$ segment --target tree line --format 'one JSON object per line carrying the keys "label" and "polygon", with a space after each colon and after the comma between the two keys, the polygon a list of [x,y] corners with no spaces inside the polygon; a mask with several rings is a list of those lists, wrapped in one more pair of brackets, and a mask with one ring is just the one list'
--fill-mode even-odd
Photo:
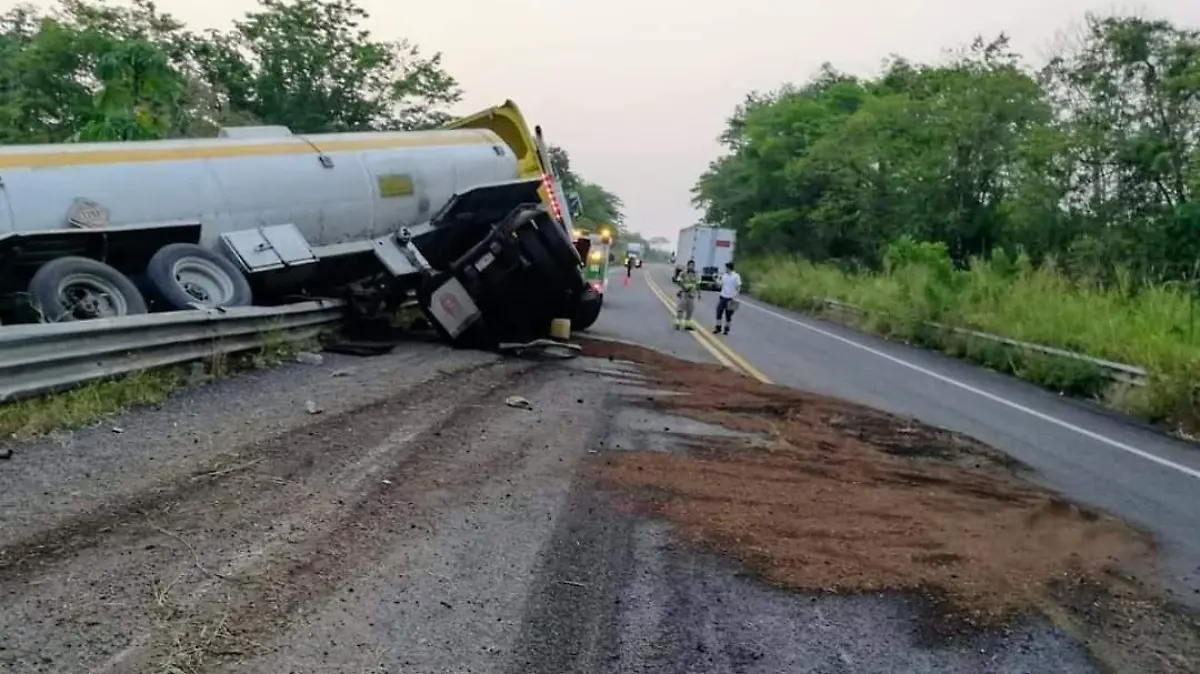
{"label": "tree line", "polygon": [[603,227],[612,227],[617,237],[626,240],[641,240],[640,235],[628,229],[625,222],[624,203],[619,197],[598,184],[588,181],[572,169],[569,153],[559,146],[553,145],[548,148],[549,162],[562,184],[564,191],[578,193],[582,210],[573,217],[577,228],[587,231],[595,231]]}
{"label": "tree line", "polygon": [[[0,144],[138,140],[189,137],[213,137],[222,126],[254,124],[282,125],[302,134],[383,130],[411,130],[438,127],[453,118],[447,110],[462,99],[461,86],[442,66],[440,54],[427,55],[409,41],[379,41],[363,26],[370,16],[352,0],[259,0],[258,6],[225,30],[193,31],[146,0],[119,7],[100,0],[63,0],[47,12],[25,4],[0,15]],[[581,195],[587,217],[622,223],[622,204],[616,196],[570,171],[566,152],[557,147],[553,152],[571,184]]]}
{"label": "tree line", "polygon": [[1127,16],[1088,17],[1080,33],[1043,67],[1031,70],[1005,37],[978,40],[937,63],[918,63],[900,56],[889,59],[876,77],[854,77],[826,64],[806,83],[748,95],[732,115],[720,140],[725,151],[696,182],[693,199],[708,224],[737,228],[743,252],[790,251],[814,261],[834,261],[846,268],[880,268],[889,244],[899,239],[942,243],[957,266],[1002,250],[1088,279],[1159,281],[1195,278],[1200,254],[1200,206],[1194,198],[1200,179],[1200,33],[1162,21]]}

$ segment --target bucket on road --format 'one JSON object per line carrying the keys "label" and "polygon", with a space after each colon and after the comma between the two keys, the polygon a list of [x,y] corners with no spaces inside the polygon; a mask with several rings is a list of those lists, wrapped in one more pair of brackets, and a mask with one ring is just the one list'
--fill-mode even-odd
{"label": "bucket on road", "polygon": [[552,339],[564,341],[569,340],[571,331],[571,323],[569,319],[565,318],[557,318],[551,320],[550,331],[550,335]]}

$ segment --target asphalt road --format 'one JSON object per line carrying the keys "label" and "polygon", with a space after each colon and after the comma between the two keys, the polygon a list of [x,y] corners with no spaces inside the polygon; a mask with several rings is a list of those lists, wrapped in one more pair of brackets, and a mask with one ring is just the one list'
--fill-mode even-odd
{"label": "asphalt road", "polygon": [[[667,525],[620,507],[593,482],[600,456],[638,447],[670,452],[723,429],[630,404],[647,398],[646,382],[635,369],[600,358],[537,363],[425,344],[408,344],[389,355],[363,359],[326,353],[321,364],[292,364],[183,391],[161,405],[138,408],[91,427],[16,445],[13,458],[0,464],[0,671],[24,674],[163,674],[384,672],[506,674],[744,673],[955,672],[1090,674],[1097,672],[1083,648],[1041,620],[933,645],[922,640],[923,605],[896,596],[798,597],[755,580],[736,564],[677,542]],[[630,289],[626,310],[613,310],[617,331],[646,338],[662,323],[646,290]],[[673,349],[702,358],[700,343],[680,334]],[[621,314],[641,320],[623,326]]]}
{"label": "asphalt road", "polygon": [[[617,270],[611,278],[597,332],[641,342],[686,358],[706,361],[723,360],[776,383],[843,398],[967,434],[1006,452],[1035,469],[1037,479],[1079,501],[1112,512],[1157,534],[1164,553],[1163,577],[1182,600],[1200,605],[1200,472],[1200,449],[1089,403],[1068,399],[1006,376],[934,353],[882,340],[851,329],[749,300],[744,301],[729,336],[691,335],[673,330],[666,302],[675,296],[667,265],[650,265],[634,272],[630,285],[623,285],[624,269]],[[696,319],[706,332],[714,325],[716,292],[705,292],[698,304]]]}
{"label": "asphalt road", "polygon": [[[0,672],[162,674],[381,672],[533,674],[718,673],[960,672],[1090,674],[1100,671],[1078,639],[1040,619],[1024,620],[1005,629],[929,639],[927,604],[903,595],[798,596],[758,581],[730,558],[704,552],[597,480],[601,464],[624,450],[678,451],[729,430],[646,407],[656,383],[639,368],[601,357],[538,362],[411,342],[386,355],[366,359],[334,354],[185,389],[158,405],[139,407],[95,425],[10,445],[15,454],[0,464]],[[1143,460],[1131,471],[1117,450],[1083,436],[1065,445],[1066,428],[1008,407],[838,340],[809,331],[757,309],[745,308],[723,351],[713,337],[672,330],[667,297],[639,274],[628,287],[614,279],[596,333],[649,344],[687,359],[723,361],[778,381],[955,422],[1036,464],[1041,456],[1047,481],[1081,480],[1093,500],[1124,499],[1139,505],[1126,510],[1186,528],[1188,513],[1171,499],[1168,467]],[[1198,650],[1121,619],[1138,653],[1183,657]],[[975,387],[991,386],[988,374],[900,350],[883,352]],[[1086,468],[1104,463],[1127,480],[1089,486]],[[1040,399],[998,387],[985,389],[1032,406]],[[1079,469],[1061,467],[1075,452]],[[1186,667],[1122,671],[1196,671]],[[1067,414],[1045,405],[1036,414]]]}

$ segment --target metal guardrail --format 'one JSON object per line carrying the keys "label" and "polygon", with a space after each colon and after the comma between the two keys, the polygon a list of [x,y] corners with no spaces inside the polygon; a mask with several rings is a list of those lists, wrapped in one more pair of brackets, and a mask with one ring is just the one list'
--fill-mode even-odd
{"label": "metal guardrail", "polygon": [[[1056,357],[1088,363],[1097,367],[1110,379],[1116,382],[1139,387],[1145,386],[1148,375],[1144,369],[1135,366],[1097,358],[1071,351],[1034,343],[1020,341],[988,333],[950,326],[934,322],[925,322],[927,326],[977,339]],[[828,307],[858,315],[866,315],[865,309],[829,298],[821,301]]]}
{"label": "metal guardrail", "polygon": [[294,341],[311,338],[342,320],[344,303],[336,300],[318,300],[277,307],[250,307],[219,310],[191,310],[63,323],[5,326],[0,328],[0,402],[68,389],[98,379],[262,347],[272,338]]}

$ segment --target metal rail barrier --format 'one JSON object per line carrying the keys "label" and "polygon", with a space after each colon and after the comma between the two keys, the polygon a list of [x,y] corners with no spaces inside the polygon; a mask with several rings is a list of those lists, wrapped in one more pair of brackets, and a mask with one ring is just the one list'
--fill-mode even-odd
{"label": "metal rail barrier", "polygon": [[317,300],[277,307],[250,307],[219,310],[201,309],[63,323],[0,326],[0,402],[68,389],[99,379],[262,347],[273,339],[294,341],[312,338],[342,321],[344,303],[336,300]]}
{"label": "metal rail barrier", "polygon": [[[1148,376],[1146,370],[1131,365],[1105,360],[1066,350],[1034,343],[1020,341],[988,333],[950,326],[933,322],[926,322],[926,326],[984,341],[988,341],[1020,349],[1065,359],[1088,363],[1099,368],[1110,380],[1137,387],[1144,387]],[[823,299],[824,306],[846,313],[865,316],[865,311],[857,306],[830,299]]]}

